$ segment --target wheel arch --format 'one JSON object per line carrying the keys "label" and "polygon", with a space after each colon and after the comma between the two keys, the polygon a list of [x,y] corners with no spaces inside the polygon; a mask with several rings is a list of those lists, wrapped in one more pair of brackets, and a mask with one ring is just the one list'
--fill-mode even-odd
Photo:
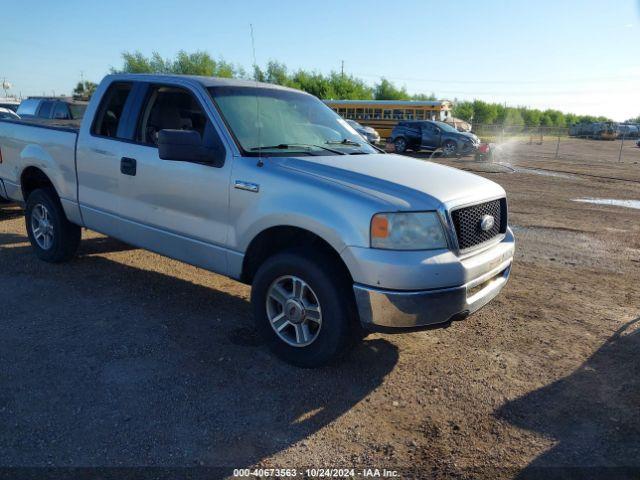
{"label": "wheel arch", "polygon": [[28,197],[34,190],[42,188],[49,188],[53,190],[59,198],[59,194],[52,181],[46,173],[40,168],[36,166],[30,165],[23,170],[20,176],[20,186],[24,202],[26,203]]}
{"label": "wheel arch", "polygon": [[278,225],[266,228],[256,235],[249,244],[243,259],[240,280],[245,283],[251,284],[256,273],[262,263],[275,254],[288,250],[299,249],[316,251],[320,254],[330,258],[338,266],[351,282],[353,281],[348,268],[341,257],[339,251],[326,240],[319,235],[305,228],[289,225]]}

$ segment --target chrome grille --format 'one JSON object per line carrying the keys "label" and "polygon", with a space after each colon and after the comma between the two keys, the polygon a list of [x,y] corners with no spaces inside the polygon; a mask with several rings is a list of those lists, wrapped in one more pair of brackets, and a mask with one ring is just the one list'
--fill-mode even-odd
{"label": "chrome grille", "polygon": [[[506,232],[507,222],[506,199],[498,199],[492,201],[457,209],[452,211],[451,215],[457,237],[459,249],[464,250],[485,243]],[[481,227],[482,219],[487,215],[493,216],[494,222],[494,226],[485,231]]]}

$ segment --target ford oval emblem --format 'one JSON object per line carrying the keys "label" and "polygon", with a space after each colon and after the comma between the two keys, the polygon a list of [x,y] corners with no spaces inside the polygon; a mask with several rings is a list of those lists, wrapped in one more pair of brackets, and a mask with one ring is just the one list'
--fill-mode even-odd
{"label": "ford oval emblem", "polygon": [[481,230],[486,232],[490,230],[494,227],[495,221],[493,216],[489,215],[484,215],[481,219],[480,226]]}

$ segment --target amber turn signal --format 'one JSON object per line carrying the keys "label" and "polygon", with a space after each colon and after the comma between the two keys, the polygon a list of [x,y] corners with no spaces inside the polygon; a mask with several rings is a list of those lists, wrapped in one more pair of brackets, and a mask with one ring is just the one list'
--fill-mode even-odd
{"label": "amber turn signal", "polygon": [[371,225],[371,234],[372,238],[387,238],[389,235],[389,222],[387,216],[382,214],[380,214],[373,217]]}

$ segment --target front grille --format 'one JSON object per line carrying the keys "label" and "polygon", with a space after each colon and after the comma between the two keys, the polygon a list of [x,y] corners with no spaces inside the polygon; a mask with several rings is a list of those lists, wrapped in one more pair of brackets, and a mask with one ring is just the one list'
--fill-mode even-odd
{"label": "front grille", "polygon": [[[464,250],[484,243],[493,239],[502,233],[506,233],[507,223],[506,198],[496,200],[467,207],[460,208],[452,211],[451,214],[458,241],[459,249]],[[481,225],[483,217],[487,215],[493,216],[494,220],[494,226],[486,231],[482,230]]]}

